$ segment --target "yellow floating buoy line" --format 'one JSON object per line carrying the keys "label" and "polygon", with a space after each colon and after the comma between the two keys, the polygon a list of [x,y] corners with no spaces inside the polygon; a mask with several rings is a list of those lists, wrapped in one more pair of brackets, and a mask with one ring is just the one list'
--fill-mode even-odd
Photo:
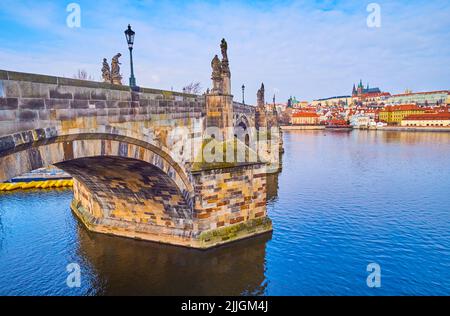
{"label": "yellow floating buoy line", "polygon": [[71,179],[69,180],[58,180],[36,181],[27,182],[5,183],[0,183],[0,192],[4,192],[17,190],[40,189],[64,188],[73,187],[73,180]]}

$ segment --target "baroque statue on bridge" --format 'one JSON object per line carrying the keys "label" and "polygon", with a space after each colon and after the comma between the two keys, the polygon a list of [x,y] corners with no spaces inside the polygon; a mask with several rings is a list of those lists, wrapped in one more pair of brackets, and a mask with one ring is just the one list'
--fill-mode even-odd
{"label": "baroque statue on bridge", "polygon": [[213,82],[213,87],[211,92],[214,94],[218,94],[222,93],[222,85],[223,81],[222,76],[222,64],[220,60],[216,54],[211,63],[212,71],[212,76],[211,78]]}
{"label": "baroque statue on bridge", "polygon": [[111,79],[113,84],[122,85],[122,77],[120,73],[120,65],[119,59],[122,55],[119,53],[112,58],[111,69]]}
{"label": "baroque statue on bridge", "polygon": [[103,61],[102,73],[102,77],[105,83],[111,83],[111,72],[110,67],[108,63],[106,58],[104,58]]}
{"label": "baroque statue on bridge", "polygon": [[212,70],[212,75],[213,87],[211,91],[212,94],[231,95],[231,78],[230,63],[228,59],[228,45],[226,40],[223,38],[220,44],[220,49],[222,53],[222,60],[216,55],[211,63]]}
{"label": "baroque statue on bridge", "polygon": [[223,74],[230,74],[229,64],[228,55],[227,53],[228,47],[227,43],[225,39],[222,39],[221,43],[222,61],[222,70]]}
{"label": "baroque statue on bridge", "polygon": [[231,73],[229,65],[228,55],[227,51],[228,47],[227,43],[225,39],[222,39],[220,47],[221,47],[222,57],[222,82],[223,80],[222,87],[222,93],[226,95],[230,95],[231,93]]}
{"label": "baroque statue on bridge", "polygon": [[222,60],[219,59],[218,55],[215,55],[211,63],[212,69],[212,75],[213,87],[211,91],[212,94],[225,95],[231,95],[231,74],[230,70],[227,49],[228,51],[228,45],[225,39],[222,39],[220,46],[222,55]]}

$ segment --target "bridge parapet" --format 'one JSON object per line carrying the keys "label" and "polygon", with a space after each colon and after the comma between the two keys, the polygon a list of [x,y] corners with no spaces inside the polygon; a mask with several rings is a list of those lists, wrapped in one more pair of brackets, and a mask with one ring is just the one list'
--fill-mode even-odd
{"label": "bridge parapet", "polygon": [[0,71],[0,135],[12,134],[17,132],[57,126],[61,130],[66,130],[74,127],[83,128],[91,128],[100,125],[114,125],[132,122],[158,121],[161,125],[164,121],[195,118],[199,119],[205,114],[204,97],[168,91],[143,88],[138,92],[133,91],[128,87],[88,81],[48,76],[5,71]]}

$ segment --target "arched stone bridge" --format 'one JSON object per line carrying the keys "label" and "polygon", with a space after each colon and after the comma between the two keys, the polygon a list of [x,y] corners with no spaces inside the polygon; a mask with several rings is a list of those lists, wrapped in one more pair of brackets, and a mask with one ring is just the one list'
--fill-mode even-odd
{"label": "arched stone bridge", "polygon": [[219,92],[200,96],[143,88],[133,91],[129,87],[63,78],[6,71],[0,71],[0,182],[41,167],[55,165],[71,174],[75,179],[72,209],[88,229],[96,232],[199,248],[206,248],[272,230],[266,211],[266,161],[213,164],[195,161],[205,145],[205,131],[212,120],[222,128],[241,126],[245,132],[243,143],[256,136],[250,132],[255,126],[255,108],[234,103],[229,107],[217,100],[225,97],[232,101],[232,97]]}

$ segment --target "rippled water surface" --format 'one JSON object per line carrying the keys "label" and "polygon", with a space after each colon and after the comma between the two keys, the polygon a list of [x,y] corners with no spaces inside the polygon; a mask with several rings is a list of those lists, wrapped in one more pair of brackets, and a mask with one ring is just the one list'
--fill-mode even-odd
{"label": "rippled water surface", "polygon": [[[114,295],[118,294],[191,295],[412,295],[450,295],[450,133],[350,132],[305,132],[286,132],[282,174],[269,177],[269,213],[274,223],[274,233],[204,252],[88,233],[74,217],[69,208],[72,191],[51,191],[17,192],[0,195],[0,295]],[[367,264],[377,262],[382,268],[381,288],[371,289],[366,286]],[[66,266],[71,262],[81,265],[81,287],[73,289],[66,286]]]}

